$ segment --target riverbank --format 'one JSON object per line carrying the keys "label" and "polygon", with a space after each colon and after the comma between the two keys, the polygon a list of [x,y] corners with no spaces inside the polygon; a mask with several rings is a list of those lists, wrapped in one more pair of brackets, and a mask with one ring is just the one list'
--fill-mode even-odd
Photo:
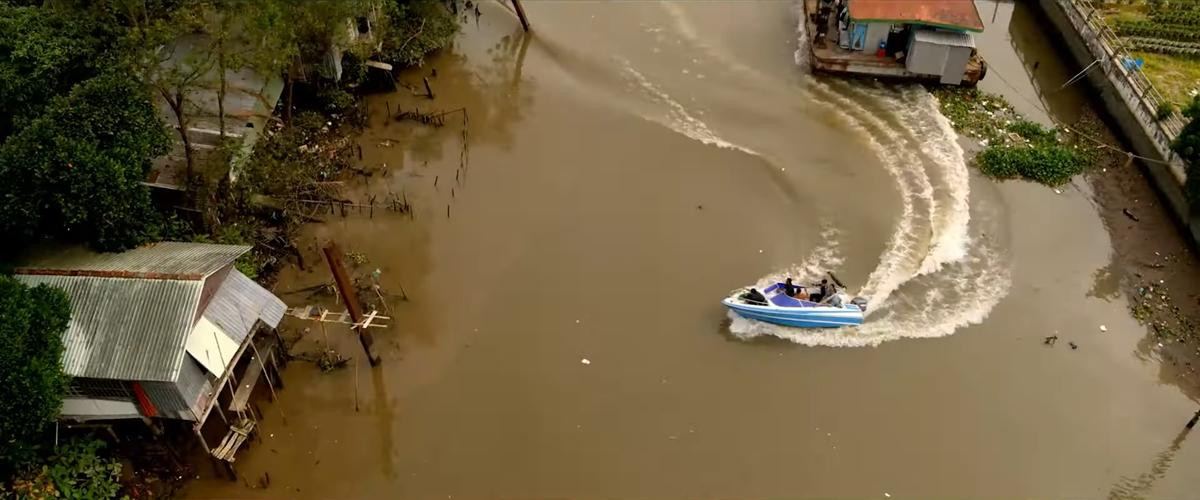
{"label": "riverbank", "polygon": [[[1193,399],[1200,396],[1200,302],[1200,260],[1142,172],[1117,149],[1118,141],[1093,110],[1082,109],[1077,122],[1069,127],[1042,130],[1052,135],[1054,142],[1077,153],[1085,164],[1046,178],[1031,178],[1062,194],[1061,185],[1077,173],[1091,188],[1089,195],[1103,221],[1113,245],[1111,265],[1095,272],[1090,296],[1108,301],[1125,300],[1132,316],[1146,328],[1146,336],[1138,345],[1138,356],[1143,359],[1160,361],[1162,381],[1176,385]],[[1031,134],[1022,131],[1032,123],[1016,112],[1004,97],[976,89],[932,88],[942,112],[969,142],[969,161],[987,175],[998,180],[1012,179],[1014,175],[997,175],[995,167],[987,164],[989,151],[1032,148]],[[1038,157],[1038,164],[1048,163]]]}
{"label": "riverbank", "polygon": [[1200,400],[1200,330],[1200,260],[1173,216],[1165,206],[1144,173],[1135,167],[1090,171],[1085,177],[1093,190],[1098,209],[1111,236],[1113,261],[1107,272],[1096,272],[1095,296],[1114,301],[1124,297],[1132,315],[1146,328],[1146,335],[1138,344],[1137,356],[1142,360],[1158,362],[1160,381],[1177,386],[1193,400]]}

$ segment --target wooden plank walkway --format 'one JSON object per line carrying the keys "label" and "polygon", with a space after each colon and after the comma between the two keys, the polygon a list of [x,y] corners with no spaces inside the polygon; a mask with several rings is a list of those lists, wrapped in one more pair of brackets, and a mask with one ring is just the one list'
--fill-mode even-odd
{"label": "wooden plank walkway", "polygon": [[228,462],[234,462],[236,453],[254,430],[255,426],[255,422],[250,419],[244,418],[231,427],[219,445],[213,449],[212,454],[215,458]]}

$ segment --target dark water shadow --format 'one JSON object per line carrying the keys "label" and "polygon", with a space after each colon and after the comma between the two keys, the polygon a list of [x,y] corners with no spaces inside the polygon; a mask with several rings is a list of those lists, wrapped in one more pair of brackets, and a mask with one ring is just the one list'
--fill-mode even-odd
{"label": "dark water shadow", "polygon": [[1113,499],[1136,499],[1145,498],[1156,482],[1165,477],[1179,449],[1191,430],[1185,426],[1169,444],[1165,450],[1156,455],[1150,464],[1147,471],[1135,476],[1123,476],[1110,487],[1108,498]]}
{"label": "dark water shadow", "polygon": [[[467,121],[462,121],[462,114],[447,115],[444,127],[432,128],[413,123],[398,129],[412,159],[420,163],[441,161],[451,154],[459,154],[465,125],[467,144],[495,144],[506,150],[511,149],[514,141],[513,125],[525,119],[525,109],[532,106],[533,82],[524,76],[525,58],[534,35],[518,31],[503,37],[493,45],[484,49],[458,45],[429,60],[425,66],[400,74],[401,86],[396,110],[438,113],[462,108],[466,110]],[[410,98],[404,94],[424,91],[423,77],[428,78],[436,99]]]}

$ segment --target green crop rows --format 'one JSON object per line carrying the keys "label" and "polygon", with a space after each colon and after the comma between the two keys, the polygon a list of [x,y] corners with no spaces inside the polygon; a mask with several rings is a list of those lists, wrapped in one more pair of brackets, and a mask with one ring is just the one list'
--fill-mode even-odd
{"label": "green crop rows", "polygon": [[1115,22],[1116,31],[1137,50],[1185,57],[1200,58],[1200,0],[1148,0],[1149,10],[1149,19],[1120,19]]}

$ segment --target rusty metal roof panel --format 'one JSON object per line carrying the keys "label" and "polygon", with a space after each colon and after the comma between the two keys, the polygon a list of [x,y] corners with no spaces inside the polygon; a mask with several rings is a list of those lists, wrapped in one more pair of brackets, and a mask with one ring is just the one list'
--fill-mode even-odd
{"label": "rusty metal roof panel", "polygon": [[240,343],[253,328],[255,321],[260,319],[269,326],[275,327],[279,324],[287,306],[277,297],[240,272],[233,269],[228,275],[204,311],[202,316],[218,326],[236,341]]}
{"label": "rusty metal roof panel", "polygon": [[243,254],[250,250],[248,246],[176,242],[161,242],[118,253],[97,253],[78,248],[42,255],[16,271],[22,274],[60,274],[126,278],[199,280],[230,264]]}
{"label": "rusty metal roof panel", "polygon": [[73,376],[109,379],[151,381],[175,381],[185,354],[185,342],[190,331],[204,281],[154,280],[83,276],[33,275],[16,274],[15,278],[29,285],[45,284],[63,289],[71,300],[71,321],[63,337],[65,348],[63,358],[64,371]]}
{"label": "rusty metal roof panel", "polygon": [[849,0],[849,15],[854,21],[904,23],[909,23],[979,32],[983,32],[984,26],[973,0]]}

